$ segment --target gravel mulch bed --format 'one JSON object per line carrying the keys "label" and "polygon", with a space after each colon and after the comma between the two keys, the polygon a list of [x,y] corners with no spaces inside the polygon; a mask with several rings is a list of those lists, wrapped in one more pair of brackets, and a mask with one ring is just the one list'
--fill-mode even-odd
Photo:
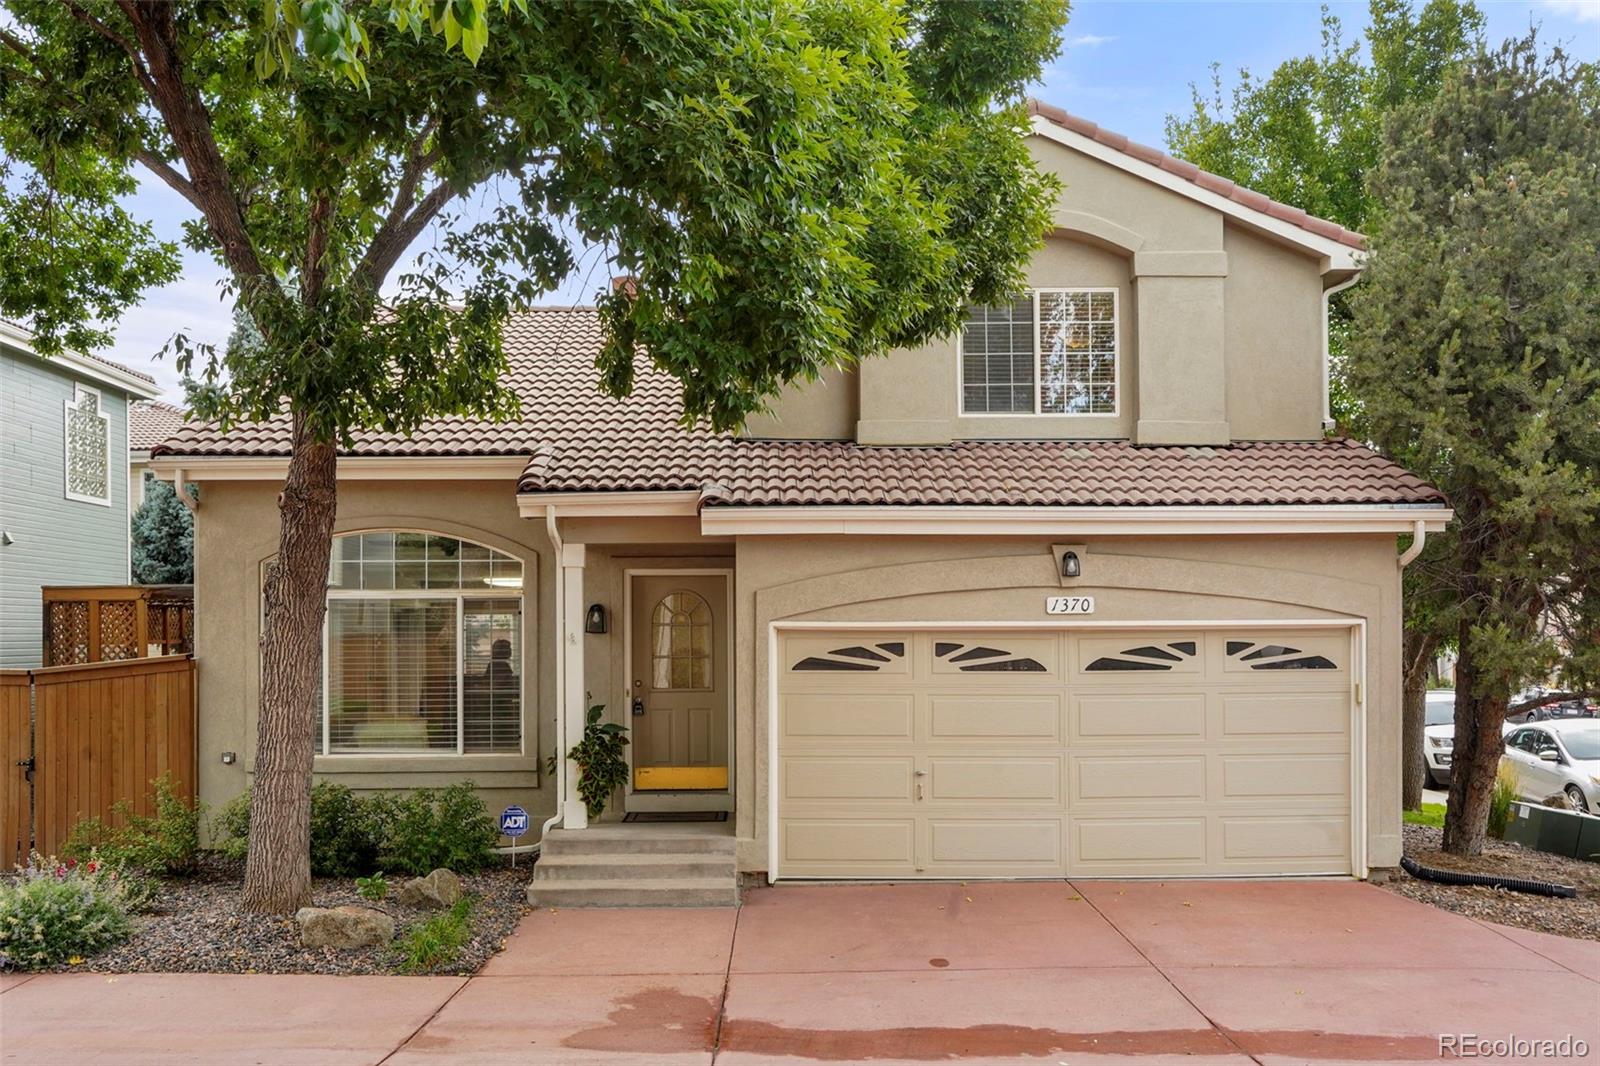
{"label": "gravel mulch bed", "polygon": [[1462,872],[1517,877],[1558,883],[1575,887],[1579,895],[1573,899],[1553,898],[1473,886],[1451,886],[1420,880],[1402,872],[1383,887],[1398,894],[1470,917],[1544,933],[1600,941],[1600,864],[1558,856],[1492,839],[1485,841],[1483,854],[1468,860],[1439,851],[1443,831],[1433,827],[1407,824],[1403,827],[1405,854],[1422,865]]}
{"label": "gravel mulch bed", "polygon": [[[340,950],[301,947],[294,919],[246,913],[239,908],[243,865],[206,853],[196,877],[165,881],[152,913],[135,916],[135,932],[129,940],[76,966],[62,966],[63,971],[313,974],[387,974],[399,972],[395,951],[386,947]],[[520,862],[516,870],[501,866],[462,878],[464,890],[474,898],[471,938],[453,964],[433,973],[472,974],[501,949],[527,907],[525,896],[532,865]],[[441,913],[438,909],[401,906],[393,899],[405,877],[390,877],[388,898],[374,902],[357,895],[353,879],[317,878],[313,884],[314,906],[358,905],[383,911],[395,918],[397,942],[409,927]]]}

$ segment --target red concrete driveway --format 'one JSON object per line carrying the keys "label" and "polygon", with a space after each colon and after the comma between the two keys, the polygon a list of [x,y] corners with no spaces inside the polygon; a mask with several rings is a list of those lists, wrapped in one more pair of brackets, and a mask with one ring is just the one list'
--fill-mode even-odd
{"label": "red concrete driveway", "polygon": [[[1051,883],[788,887],[751,892],[742,909],[534,912],[501,955],[473,979],[55,975],[0,980],[0,1057],[6,1063],[384,1063],[393,1066],[523,1063],[1102,1062],[1330,1063],[1438,1060],[1441,1039],[1584,1041],[1589,1061],[1600,1062],[1600,945],[1497,927],[1436,910],[1362,884],[1345,882]],[[1528,1061],[1541,1049],[1521,1043],[1500,1058]]]}

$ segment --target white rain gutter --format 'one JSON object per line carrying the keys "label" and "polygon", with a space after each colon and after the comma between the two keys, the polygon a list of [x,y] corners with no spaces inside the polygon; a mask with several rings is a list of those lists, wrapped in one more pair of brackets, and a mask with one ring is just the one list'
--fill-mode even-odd
{"label": "white rain gutter", "polygon": [[1417,520],[1414,524],[1412,544],[1398,557],[1398,566],[1402,570],[1418,557],[1424,548],[1426,543],[1427,529],[1425,521]]}
{"label": "white rain gutter", "polygon": [[1331,363],[1329,321],[1331,296],[1356,284],[1362,276],[1358,273],[1345,281],[1323,290],[1321,323],[1322,341],[1321,345],[1323,426],[1324,431],[1332,430],[1336,426],[1331,414]]}
{"label": "white rain gutter", "polygon": [[557,527],[557,507],[553,503],[545,508],[546,533],[553,549],[553,555],[556,562],[554,578],[554,602],[556,606],[557,654],[555,658],[556,730],[557,751],[555,777],[555,812],[541,826],[539,847],[547,833],[563,820],[565,800],[567,769],[566,716],[562,702],[565,697],[564,677],[565,667],[564,641],[561,629],[565,622],[564,611],[564,569],[561,565],[563,542]]}

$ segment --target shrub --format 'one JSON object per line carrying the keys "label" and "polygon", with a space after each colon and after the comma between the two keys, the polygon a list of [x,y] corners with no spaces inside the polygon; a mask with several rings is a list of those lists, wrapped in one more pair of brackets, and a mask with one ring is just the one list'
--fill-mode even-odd
{"label": "shrub", "polygon": [[367,877],[359,877],[355,880],[358,894],[367,899],[377,901],[384,899],[387,894],[388,886],[384,875],[380,872]]}
{"label": "shrub", "polygon": [[470,780],[441,789],[423,789],[374,799],[374,818],[382,824],[383,843],[379,863],[386,870],[420,876],[444,866],[458,873],[476,872],[489,863],[498,832],[494,821]]}
{"label": "shrub", "polygon": [[[381,827],[378,822],[378,807],[375,800],[360,798],[346,786],[324,781],[315,784],[311,791],[310,822],[310,856],[312,872],[318,876],[347,877],[362,875],[375,870],[381,839]],[[219,809],[211,824],[218,851],[229,858],[244,859],[248,850],[249,814],[249,793],[242,793]]]}
{"label": "shrub", "polygon": [[40,969],[99,952],[125,939],[132,929],[117,872],[94,857],[86,861],[47,859],[35,853],[16,879],[0,884],[0,968]]}
{"label": "shrub", "polygon": [[156,811],[154,817],[136,814],[127,800],[119,801],[110,808],[123,825],[113,826],[98,818],[83,819],[73,827],[63,848],[64,856],[84,862],[94,855],[102,863],[120,871],[182,875],[194,872],[199,846],[200,804],[192,805],[177,794],[176,785],[169,773],[151,781]]}
{"label": "shrub", "polygon": [[1510,806],[1518,797],[1515,775],[1508,764],[1502,763],[1497,772],[1490,800],[1487,824],[1487,833],[1497,839],[1502,838],[1509,818]]}
{"label": "shrub", "polygon": [[211,821],[211,834],[215,850],[227,858],[241,860],[246,857],[248,849],[249,807],[250,795],[247,791],[238,795],[217,809]]}
{"label": "shrub", "polygon": [[462,948],[470,938],[470,918],[473,907],[472,897],[462,897],[447,911],[409,928],[396,943],[395,948],[400,957],[400,969],[410,974],[447,967],[456,961]]}
{"label": "shrub", "polygon": [[603,704],[589,707],[583,738],[568,753],[579,769],[578,791],[591,818],[597,818],[603,813],[613,791],[626,783],[629,771],[623,748],[629,743],[625,727],[619,724],[602,722]]}

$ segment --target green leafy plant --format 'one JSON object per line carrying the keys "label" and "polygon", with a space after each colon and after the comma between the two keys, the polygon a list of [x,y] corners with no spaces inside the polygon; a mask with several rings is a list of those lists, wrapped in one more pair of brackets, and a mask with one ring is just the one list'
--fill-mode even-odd
{"label": "green leafy plant", "polygon": [[388,891],[388,884],[383,874],[379,872],[369,876],[356,878],[356,885],[358,894],[367,899],[377,901],[384,899]]}
{"label": "green leafy plant", "polygon": [[156,813],[152,816],[136,814],[127,800],[119,801],[111,807],[114,818],[123,824],[111,824],[97,817],[82,820],[73,827],[63,848],[63,856],[84,862],[92,857],[119,871],[182,875],[194,872],[199,849],[199,829],[203,808],[179,796],[172,775],[165,774],[151,781]]}
{"label": "green leafy plant", "polygon": [[460,899],[447,911],[411,927],[396,941],[395,950],[399,956],[399,969],[407,973],[417,973],[446,968],[458,959],[462,948],[470,938],[470,920],[474,905],[473,897],[468,896]]}
{"label": "green leafy plant", "polygon": [[15,879],[0,882],[0,969],[41,969],[97,953],[127,938],[132,928],[118,873],[95,857],[83,862],[73,859],[61,861],[34,853]]}
{"label": "green leafy plant", "polygon": [[617,723],[602,722],[604,705],[594,705],[588,709],[583,737],[568,753],[579,769],[578,791],[591,817],[597,818],[604,812],[612,792],[627,782],[629,769],[622,749],[629,743],[626,727]]}
{"label": "green leafy plant", "polygon": [[[345,786],[325,781],[315,784],[311,790],[310,841],[312,872],[319,876],[342,877],[360,876],[376,869],[383,836],[382,819],[387,805],[383,796],[361,797]],[[249,825],[249,793],[243,793],[219,808],[211,822],[212,836],[217,849],[229,858],[244,859],[247,850]]]}
{"label": "green leafy plant", "polygon": [[480,870],[492,860],[491,850],[499,834],[495,823],[471,781],[465,781],[440,789],[419,789],[398,795],[377,797],[370,801],[383,831],[379,864],[384,870],[422,876],[442,866],[461,874]]}
{"label": "green leafy plant", "polygon": [[1503,763],[1497,771],[1489,800],[1487,826],[1488,834],[1497,839],[1502,839],[1509,817],[1511,804],[1519,798],[1514,773],[1508,765]]}

